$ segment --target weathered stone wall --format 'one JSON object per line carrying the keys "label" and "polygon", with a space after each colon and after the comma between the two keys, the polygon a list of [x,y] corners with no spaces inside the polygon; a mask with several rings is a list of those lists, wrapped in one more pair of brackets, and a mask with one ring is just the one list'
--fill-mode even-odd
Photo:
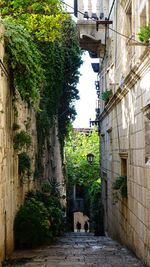
{"label": "weathered stone wall", "polygon": [[[49,143],[47,146],[45,143],[45,147],[47,147],[43,152],[43,154],[44,152],[42,161],[43,169],[43,183],[48,183],[55,184],[56,186],[56,190],[58,190],[61,197],[65,196],[66,192],[65,183],[63,173],[63,168],[62,157],[60,151],[60,144],[58,134],[58,127],[57,120],[55,120],[55,122],[51,128],[50,131],[49,136]],[[61,201],[62,206],[65,206],[66,204],[66,200],[62,198]]]}
{"label": "weathered stone wall", "polygon": [[[18,171],[18,158],[17,154],[14,150],[13,145],[13,139],[16,133],[13,129],[13,123],[15,122],[20,125],[21,129],[26,130],[25,126],[25,122],[29,120],[31,126],[28,132],[32,138],[32,145],[29,153],[32,159],[32,171],[34,171],[35,156],[37,152],[36,122],[35,117],[35,113],[27,108],[27,107],[19,98],[15,105],[18,111],[18,117],[15,117],[14,110],[12,103],[13,96],[9,84],[8,73],[3,71],[2,65],[1,64],[0,75],[0,263],[5,256],[10,254],[14,248],[13,226],[15,214],[19,207],[23,202],[25,193],[30,189],[36,186],[33,182],[33,174],[29,180],[27,179],[22,183],[19,176]],[[1,40],[0,47],[0,58],[3,63],[4,56],[4,45]]]}
{"label": "weathered stone wall", "polygon": [[[101,137],[101,170],[103,194],[103,200],[105,211],[105,230],[110,235],[128,246],[150,267],[150,179],[150,114],[150,73],[149,69],[150,63],[150,52],[149,48],[138,46],[134,41],[112,32],[110,30],[105,60],[101,68],[101,88],[103,92],[107,88],[113,90],[113,97],[105,107],[101,99],[101,113],[100,117]],[[137,35],[140,25],[140,12],[145,9],[150,11],[150,1],[118,1],[114,8],[112,16],[115,28],[118,32],[124,34],[137,40]],[[120,195],[120,200],[114,206],[114,199],[112,187],[115,178],[126,173],[127,175],[128,199],[123,199]],[[146,19],[149,19],[149,13],[147,13]],[[131,23],[131,28],[129,33],[129,23]],[[132,46],[128,45],[132,43]]]}
{"label": "weathered stone wall", "polygon": [[[23,205],[25,193],[30,190],[40,189],[42,183],[41,179],[37,180],[34,180],[34,174],[36,163],[36,157],[38,153],[37,140],[36,120],[35,113],[32,109],[28,109],[27,105],[20,99],[19,92],[17,95],[17,101],[13,102],[13,93],[9,84],[9,75],[6,70],[4,70],[1,63],[0,74],[0,265],[5,256],[11,254],[14,248],[14,239],[13,228],[15,215],[22,203]],[[22,181],[19,176],[18,169],[18,156],[13,147],[13,139],[17,131],[13,131],[13,124],[16,123],[21,127],[18,131],[23,130],[27,131],[32,140],[32,145],[27,151],[31,159],[32,173],[29,180],[26,176]],[[65,194],[65,190],[62,186],[63,181],[62,164],[60,153],[60,149],[57,130],[57,126],[54,126],[50,133],[51,145],[51,151],[45,152],[51,154],[48,158],[54,161],[52,163],[48,161],[46,155],[43,161],[46,162],[44,176],[46,176],[48,171],[48,177],[51,178],[55,174],[57,180],[61,185],[61,195]],[[0,46],[0,58],[3,63],[4,58],[4,44],[1,39]],[[18,116],[16,116],[14,106],[17,108]],[[53,165],[54,169],[49,168]]]}

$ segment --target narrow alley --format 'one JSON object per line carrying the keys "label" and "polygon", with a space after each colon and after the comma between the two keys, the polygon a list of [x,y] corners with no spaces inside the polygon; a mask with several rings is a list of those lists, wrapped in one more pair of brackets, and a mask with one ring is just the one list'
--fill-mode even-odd
{"label": "narrow alley", "polygon": [[69,233],[64,235],[64,237],[59,238],[55,244],[39,249],[24,251],[18,251],[14,252],[12,261],[10,266],[15,266],[38,267],[36,266],[45,267],[54,267],[61,266],[78,267],[83,266],[94,267],[98,266],[103,267],[140,267],[144,266],[128,249],[122,246],[117,242],[107,237],[97,237],[90,233]]}

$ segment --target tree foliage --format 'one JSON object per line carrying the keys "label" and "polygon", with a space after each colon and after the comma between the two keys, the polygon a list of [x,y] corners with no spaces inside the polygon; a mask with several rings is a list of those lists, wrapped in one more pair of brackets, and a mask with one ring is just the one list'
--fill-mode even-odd
{"label": "tree foliage", "polygon": [[[85,134],[72,131],[71,131],[66,141],[65,146],[66,159],[67,163],[68,180],[73,184],[82,184],[85,186],[90,186],[96,181],[100,178],[99,159],[99,137],[97,132],[95,131],[90,134],[87,137]],[[91,164],[87,162],[87,155],[91,152],[94,156],[94,162]]]}
{"label": "tree foliage", "polygon": [[[67,175],[67,193],[68,215],[68,221],[70,218],[72,213],[73,197],[73,186],[76,184],[83,185],[84,210],[85,213],[90,217],[90,221],[93,226],[95,232],[101,232],[97,230],[100,224],[97,218],[102,218],[102,214],[100,213],[101,209],[101,181],[100,177],[99,156],[99,139],[98,132],[94,131],[88,135],[84,134],[85,133],[78,132],[71,130],[65,144],[66,163]],[[94,159],[93,163],[87,163],[87,155],[91,153],[94,155]]]}
{"label": "tree foliage", "polygon": [[58,0],[42,0],[44,1],[36,0],[1,0],[0,5],[0,6],[2,17],[9,17],[14,18],[15,22],[20,25],[21,23],[26,28],[28,32],[34,34],[38,40],[45,41],[53,41],[57,38],[60,38],[62,25],[63,23],[68,17],[67,13],[64,14],[63,10],[63,6],[61,2]]}

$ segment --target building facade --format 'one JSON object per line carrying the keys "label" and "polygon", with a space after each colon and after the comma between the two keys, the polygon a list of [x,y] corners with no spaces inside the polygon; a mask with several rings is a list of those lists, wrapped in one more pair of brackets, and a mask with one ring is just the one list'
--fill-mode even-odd
{"label": "building facade", "polygon": [[[123,0],[113,1],[106,0],[97,2],[96,19],[94,19],[94,12],[91,11],[93,1],[88,1],[88,6],[84,5],[84,1],[79,1],[82,9],[83,17],[78,19],[79,35],[80,43],[82,48],[96,54],[100,59],[97,85],[100,91],[100,111],[99,120],[101,144],[101,164],[102,196],[104,207],[105,232],[112,237],[118,240],[129,247],[148,266],[150,266],[150,45],[149,41],[142,43],[138,41],[138,33],[141,27],[150,23],[150,0]],[[127,176],[127,197],[123,197],[119,193],[119,199],[115,202],[113,184],[119,176]],[[109,99],[103,96],[106,91],[111,92]],[[90,30],[89,26],[91,23],[93,28]],[[88,12],[89,18],[85,18]],[[82,8],[86,6],[87,10]]]}

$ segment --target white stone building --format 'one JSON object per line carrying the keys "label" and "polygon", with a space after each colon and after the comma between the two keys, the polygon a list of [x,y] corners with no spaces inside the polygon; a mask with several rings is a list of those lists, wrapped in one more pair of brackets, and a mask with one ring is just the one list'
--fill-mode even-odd
{"label": "white stone building", "polygon": [[[138,33],[141,27],[150,23],[150,0],[122,0],[84,1],[79,0],[78,5],[79,15],[77,23],[79,31],[80,44],[82,48],[87,50],[94,55],[95,54],[100,58],[98,78],[98,85],[100,89],[100,113],[99,118],[101,145],[101,172],[104,210],[105,224],[105,232],[130,248],[150,267],[150,43],[140,43],[138,39]],[[114,205],[114,198],[112,186],[116,178],[122,175],[127,175],[127,187],[128,197],[123,199],[120,194],[118,202]],[[111,99],[105,104],[102,98],[102,93],[108,90],[112,90],[113,95]]]}

